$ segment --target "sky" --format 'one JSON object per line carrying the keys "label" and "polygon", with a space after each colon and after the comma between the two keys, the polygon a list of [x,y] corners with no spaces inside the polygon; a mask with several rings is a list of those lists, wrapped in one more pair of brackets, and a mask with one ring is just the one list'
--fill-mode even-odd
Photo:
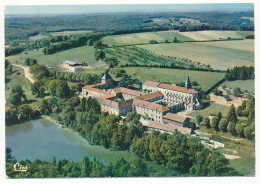
{"label": "sky", "polygon": [[5,14],[33,14],[56,13],[61,14],[65,13],[69,13],[73,14],[80,13],[85,13],[120,12],[169,12],[192,11],[245,11],[254,9],[253,4],[245,3],[235,4],[231,4],[157,4],[133,5],[135,4],[125,5],[46,5],[38,6],[40,5],[30,6],[23,5],[17,6],[18,5],[12,6],[5,6]]}

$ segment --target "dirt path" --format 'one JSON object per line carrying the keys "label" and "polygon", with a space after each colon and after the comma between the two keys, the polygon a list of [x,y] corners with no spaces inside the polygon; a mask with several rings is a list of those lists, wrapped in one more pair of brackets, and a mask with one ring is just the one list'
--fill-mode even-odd
{"label": "dirt path", "polygon": [[226,159],[235,159],[242,158],[240,156],[236,155],[226,154],[222,154],[224,155]]}
{"label": "dirt path", "polygon": [[30,71],[29,67],[27,67],[15,64],[11,64],[14,66],[22,68],[24,71],[25,76],[31,83],[35,83],[35,79],[34,81],[33,76],[30,72]]}

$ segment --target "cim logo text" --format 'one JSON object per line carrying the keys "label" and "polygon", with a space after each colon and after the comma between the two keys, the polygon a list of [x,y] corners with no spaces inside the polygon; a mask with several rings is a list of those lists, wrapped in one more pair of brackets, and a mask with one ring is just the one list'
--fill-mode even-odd
{"label": "cim logo text", "polygon": [[27,171],[27,166],[24,166],[18,163],[14,164],[13,168],[14,166],[14,171],[23,171],[21,172]]}

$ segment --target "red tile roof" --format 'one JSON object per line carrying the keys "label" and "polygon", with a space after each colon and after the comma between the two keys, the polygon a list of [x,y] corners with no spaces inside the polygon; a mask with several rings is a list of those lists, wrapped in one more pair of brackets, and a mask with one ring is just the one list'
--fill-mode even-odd
{"label": "red tile roof", "polygon": [[147,126],[153,128],[166,131],[173,132],[176,130],[183,134],[189,134],[187,135],[191,134],[191,129],[189,128],[181,127],[175,126],[177,125],[167,124],[161,123],[153,121],[150,121]]}
{"label": "red tile roof", "polygon": [[178,115],[179,114],[168,113],[167,114],[163,116],[163,118],[177,122],[182,123],[189,117]]}
{"label": "red tile roof", "polygon": [[128,100],[120,102],[116,102],[111,100],[109,100],[102,98],[96,97],[97,100],[100,104],[112,107],[119,109],[129,106],[131,106],[133,103],[133,99]]}
{"label": "red tile roof", "polygon": [[105,84],[104,82],[103,82],[101,83],[93,84],[86,87],[96,88],[95,87],[106,85]]}
{"label": "red tile roof", "polygon": [[151,81],[147,81],[142,84],[152,86],[155,87],[156,87],[161,83],[157,82]]}
{"label": "red tile roof", "polygon": [[162,112],[166,112],[170,110],[166,107],[165,106],[153,103],[142,100],[137,99],[133,99],[133,105],[145,108],[151,109]]}
{"label": "red tile roof", "polygon": [[102,98],[107,99],[109,99],[115,97],[117,96],[114,94],[105,94],[107,95],[103,95]]}
{"label": "red tile roof", "polygon": [[163,94],[159,92],[156,92],[152,93],[147,93],[139,97],[138,98],[138,99],[147,101],[158,97],[163,97]]}
{"label": "red tile roof", "polygon": [[105,94],[109,94],[109,92],[107,91],[94,88],[93,88],[89,86],[85,86],[82,88],[87,89],[92,91],[96,91],[96,92]]}
{"label": "red tile roof", "polygon": [[121,93],[130,95],[135,96],[137,97],[146,94],[143,92],[138,91],[125,88],[121,87],[118,88],[113,89],[113,90],[117,95],[117,93]]}
{"label": "red tile roof", "polygon": [[182,92],[191,94],[198,93],[197,91],[192,89],[187,89],[182,87],[166,84],[161,84],[157,87],[170,90]]}

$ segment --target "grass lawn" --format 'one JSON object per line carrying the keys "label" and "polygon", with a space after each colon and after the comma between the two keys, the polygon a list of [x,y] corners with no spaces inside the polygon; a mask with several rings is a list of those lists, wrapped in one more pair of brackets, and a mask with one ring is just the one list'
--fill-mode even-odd
{"label": "grass lawn", "polygon": [[[230,166],[234,168],[242,174],[248,176],[254,176],[255,174],[255,143],[252,141],[245,139],[238,140],[236,141],[231,139],[240,139],[239,137],[235,137],[231,135],[232,134],[228,132],[226,133],[221,132],[217,132],[217,136],[221,136],[221,140],[218,140],[222,143],[224,143],[225,147],[223,148],[218,148],[217,151],[221,152],[221,153],[240,156],[242,158],[235,159],[231,159],[229,160],[230,164]],[[211,134],[214,132],[212,129],[207,129],[206,127],[202,126],[201,127],[198,131],[203,132]],[[212,137],[210,136],[204,135],[202,136]]]}
{"label": "grass lawn", "polygon": [[243,40],[241,41],[234,41],[204,42],[182,43],[157,44],[140,45],[139,47],[146,49],[155,53],[155,54],[159,54],[177,57],[182,58],[186,58],[196,62],[199,62],[203,64],[209,64],[215,69],[226,70],[227,68],[231,68],[235,66],[241,66],[245,65],[254,66],[254,40]]}
{"label": "grass lawn", "polygon": [[208,116],[211,114],[218,114],[216,113],[221,112],[223,116],[226,116],[229,108],[231,107],[223,105],[222,105],[211,102],[210,106],[209,106],[204,109],[200,110],[196,110],[186,115],[194,117],[196,117],[197,115]]}
{"label": "grass lawn", "polygon": [[137,78],[142,82],[144,82],[148,80],[154,81],[169,82],[174,83],[185,82],[187,76],[189,76],[191,81],[191,82],[196,81],[203,90],[207,90],[215,84],[224,77],[224,73],[205,72],[199,71],[182,70],[174,69],[153,68],[149,68],[135,67],[125,67],[124,70],[129,74],[135,78]]}
{"label": "grass lawn", "polygon": [[235,81],[226,81],[222,84],[220,85],[222,86],[226,86],[228,88],[234,89],[238,87],[239,88],[240,88],[242,92],[246,91],[246,90],[251,93],[255,93],[255,80],[237,80]]}
{"label": "grass lawn", "polygon": [[173,42],[174,37],[181,41],[190,41],[194,40],[181,34],[177,31],[157,31],[159,32],[154,32],[136,33],[119,35],[107,36],[102,39],[104,42],[110,46],[114,45],[112,44],[119,46],[123,45],[140,44],[145,43],[149,43],[150,40],[155,40],[161,42],[165,42],[165,40],[168,40],[169,42]]}
{"label": "grass lawn", "polygon": [[12,75],[8,75],[7,78],[7,80],[5,84],[5,97],[8,102],[9,95],[11,92],[12,87],[17,86],[22,86],[23,89],[28,101],[31,101],[33,104],[36,99],[37,99],[33,94],[32,96],[31,88],[31,84],[29,80],[24,77],[24,70],[18,67],[14,67],[13,65],[13,71]]}
{"label": "grass lawn", "polygon": [[50,55],[44,55],[41,48],[37,51],[38,50],[25,51],[20,54],[7,57],[7,58],[10,62],[14,62],[16,61],[19,63],[24,64],[25,59],[28,58],[35,58],[40,63],[50,65],[58,65],[63,63],[63,61],[67,60],[71,60],[81,62],[87,62],[89,66],[97,66],[102,64],[104,64],[99,62],[95,61],[94,54],[94,48],[92,47],[87,46],[84,46],[76,48],[60,52]]}

